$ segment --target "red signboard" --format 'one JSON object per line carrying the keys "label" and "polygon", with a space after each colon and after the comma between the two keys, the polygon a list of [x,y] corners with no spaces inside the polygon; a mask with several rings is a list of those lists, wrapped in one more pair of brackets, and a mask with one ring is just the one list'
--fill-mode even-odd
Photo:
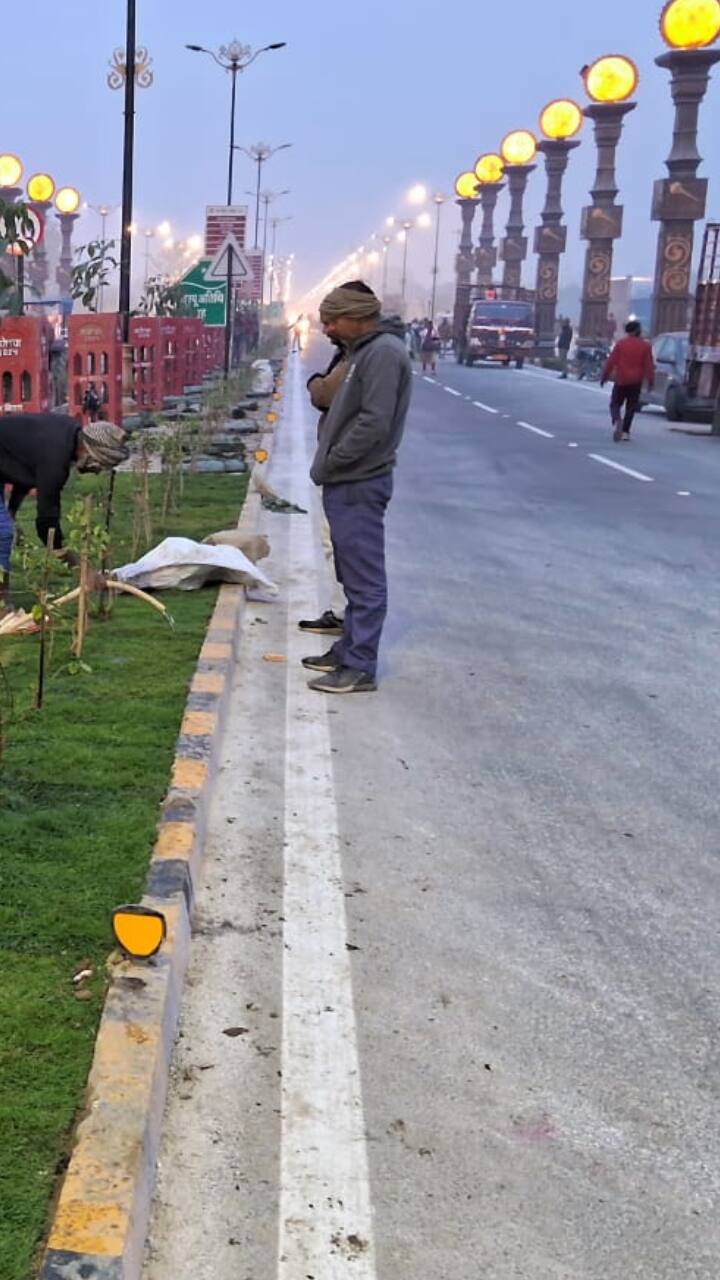
{"label": "red signboard", "polygon": [[228,234],[232,234],[242,250],[246,243],[247,221],[248,210],[246,206],[229,206],[207,206],[206,211],[205,244],[205,257],[214,258]]}
{"label": "red signboard", "polygon": [[51,335],[51,327],[44,318],[24,316],[20,317],[1,317],[0,322],[0,413],[45,412],[49,410],[49,358]]}
{"label": "red signboard", "polygon": [[70,315],[68,323],[68,396],[70,413],[86,422],[87,416],[83,409],[85,394],[92,384],[98,396],[102,413],[110,421],[121,424],[122,420],[122,333],[120,317],[113,313],[94,315]]}

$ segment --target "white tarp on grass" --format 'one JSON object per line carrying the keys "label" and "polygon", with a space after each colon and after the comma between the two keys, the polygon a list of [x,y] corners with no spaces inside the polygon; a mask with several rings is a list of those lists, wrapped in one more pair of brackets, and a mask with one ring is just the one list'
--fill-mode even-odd
{"label": "white tarp on grass", "polygon": [[278,590],[270,579],[249,558],[236,548],[224,545],[214,546],[179,537],[169,537],[138,560],[114,570],[112,576],[145,590],[179,589],[184,590],[198,589],[208,582],[227,582],[252,586],[261,586],[274,593]]}

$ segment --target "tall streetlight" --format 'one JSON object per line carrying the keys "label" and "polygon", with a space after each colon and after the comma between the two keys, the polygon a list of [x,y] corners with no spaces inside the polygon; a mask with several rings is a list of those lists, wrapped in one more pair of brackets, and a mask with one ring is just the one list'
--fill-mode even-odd
{"label": "tall streetlight", "polygon": [[474,263],[473,250],[473,224],[479,200],[478,195],[479,185],[474,171],[466,171],[458,176],[455,183],[456,202],[461,211],[462,227],[458,253],[456,257],[456,284],[453,314],[453,340],[457,350],[461,348],[470,308],[472,287],[472,272]]}
{"label": "tall streetlight", "polygon": [[[50,174],[42,172],[33,174],[28,180],[26,189],[30,207],[45,220],[51,207],[56,185]],[[47,252],[44,237],[34,246],[28,265],[31,282],[40,297],[44,296],[49,274]]]}
{"label": "tall streetlight", "polygon": [[79,191],[73,187],[61,187],[55,195],[55,205],[61,232],[61,252],[56,273],[57,281],[63,298],[69,298],[71,289],[73,260],[72,235],[74,225],[79,216],[81,197]]}
{"label": "tall streetlight", "polygon": [[[17,156],[11,153],[0,154],[0,194],[7,203],[15,203],[23,193],[20,184],[24,171],[23,164]],[[16,285],[19,302],[20,314],[24,313],[24,253],[15,254]]]}
{"label": "tall streetlight", "polygon": [[151,62],[146,50],[136,45],[136,0],[127,0],[126,17],[126,41],[124,50],[115,50],[107,79],[108,86],[114,90],[124,89],[123,185],[122,190],[122,217],[120,265],[119,308],[123,348],[123,368],[122,385],[124,410],[131,411],[133,406],[133,382],[132,349],[129,342],[131,278],[133,187],[135,104],[135,87],[148,88],[153,84],[153,74],[150,68]]}
{"label": "tall streetlight", "polygon": [[[228,171],[227,202],[228,207],[232,206],[235,146],[236,89],[238,74],[246,69],[264,52],[273,51],[286,47],[286,42],[274,42],[255,51],[234,39],[229,45],[220,47],[218,53],[196,44],[185,45],[188,50],[204,54],[212,58],[217,65],[231,76],[231,96]],[[224,368],[225,377],[229,377],[231,358],[231,343],[234,308],[233,289],[233,254],[228,252]]]}
{"label": "tall streetlight", "polygon": [[583,112],[576,102],[566,99],[557,99],[548,104],[541,113],[540,125],[544,138],[537,149],[544,154],[547,178],[546,198],[541,216],[542,221],[535,234],[535,251],[538,255],[536,290],[536,328],[538,348],[551,353],[555,347],[555,328],[560,258],[566,249],[567,229],[562,222],[562,180],[567,168],[570,151],[580,145],[576,136],[583,126]]}
{"label": "tall streetlight", "polygon": [[480,156],[475,167],[475,173],[483,216],[480,238],[476,255],[477,275],[477,284],[483,288],[493,284],[493,272],[497,262],[497,250],[495,246],[494,225],[494,216],[498,195],[503,188],[502,182],[505,166],[502,157],[495,153],[487,153]]}
{"label": "tall streetlight", "polygon": [[444,194],[438,192],[434,194],[432,198],[436,208],[434,252],[432,275],[432,286],[430,312],[430,320],[434,324],[436,305],[439,251],[441,215],[442,208],[447,198]]}
{"label": "tall streetlight", "polygon": [[269,206],[273,201],[291,193],[289,189],[284,189],[278,192],[263,192],[261,198],[264,206],[263,223],[262,260],[261,288],[260,307],[264,307],[265,279],[267,255],[267,245],[269,214]]}
{"label": "tall streetlight", "polygon": [[271,253],[271,257],[272,265],[270,273],[269,292],[269,306],[272,306],[273,300],[275,269],[276,271],[276,248],[278,227],[283,223],[292,220],[292,214],[284,217],[274,217],[271,221],[272,230]]}
{"label": "tall streetlight", "polygon": [[236,145],[235,150],[242,152],[257,165],[257,173],[255,197],[255,222],[254,245],[259,249],[259,229],[262,171],[263,164],[279,151],[289,148],[294,144],[290,143],[282,144],[276,147],[272,147],[268,144],[260,142],[248,148]]}
{"label": "tall streetlight", "polygon": [[618,193],[615,170],[617,149],[625,115],[635,109],[636,103],[629,101],[639,82],[638,68],[630,59],[620,55],[609,55],[599,59],[581,72],[588,95],[593,101],[584,111],[585,117],[593,121],[597,151],[597,169],[591,195],[594,203],[582,210],[581,237],[587,241],[579,332],[579,342],[588,346],[606,342],[608,337],[608,318],[614,241],[622,236],[623,208],[614,202]]}
{"label": "tall streetlight", "polygon": [[720,50],[711,48],[720,34],[720,0],[669,0],[661,12],[660,31],[670,51],[656,58],[656,64],[670,71],[675,114],[672,149],[666,161],[669,177],[655,182],[651,218],[660,223],[657,246],[651,329],[652,334],[687,329],[690,297],[690,278],[694,239],[694,224],[705,216],[708,179],[696,177],[701,160],[697,145],[699,110],[708,86],[710,70],[720,59]]}
{"label": "tall streetlight", "polygon": [[527,255],[528,240],[524,233],[524,198],[529,177],[536,167],[533,162],[537,153],[537,140],[532,132],[521,129],[512,131],[505,136],[501,144],[500,153],[505,165],[510,197],[510,209],[506,226],[506,233],[501,245],[501,256],[503,263],[502,286],[508,293],[520,291],[522,283],[522,268]]}
{"label": "tall streetlight", "polygon": [[392,243],[392,236],[386,234],[382,237],[383,247],[382,291],[383,300],[387,297],[388,279],[389,253],[390,246]]}

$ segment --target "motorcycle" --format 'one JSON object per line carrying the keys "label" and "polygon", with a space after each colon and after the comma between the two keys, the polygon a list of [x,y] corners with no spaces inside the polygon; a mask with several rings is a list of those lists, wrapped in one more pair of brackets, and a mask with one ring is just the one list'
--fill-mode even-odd
{"label": "motorcycle", "polygon": [[600,381],[603,369],[609,354],[609,347],[601,345],[590,347],[578,347],[574,360],[574,371],[578,381],[586,380],[595,382]]}

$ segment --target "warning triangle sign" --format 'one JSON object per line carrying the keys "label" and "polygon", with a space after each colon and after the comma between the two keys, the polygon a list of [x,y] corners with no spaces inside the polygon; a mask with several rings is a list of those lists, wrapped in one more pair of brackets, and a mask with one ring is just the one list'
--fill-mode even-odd
{"label": "warning triangle sign", "polygon": [[230,232],[225,238],[205,272],[206,280],[226,281],[230,264],[231,264],[233,277],[238,281],[247,278],[250,274],[250,266],[235,236]]}

